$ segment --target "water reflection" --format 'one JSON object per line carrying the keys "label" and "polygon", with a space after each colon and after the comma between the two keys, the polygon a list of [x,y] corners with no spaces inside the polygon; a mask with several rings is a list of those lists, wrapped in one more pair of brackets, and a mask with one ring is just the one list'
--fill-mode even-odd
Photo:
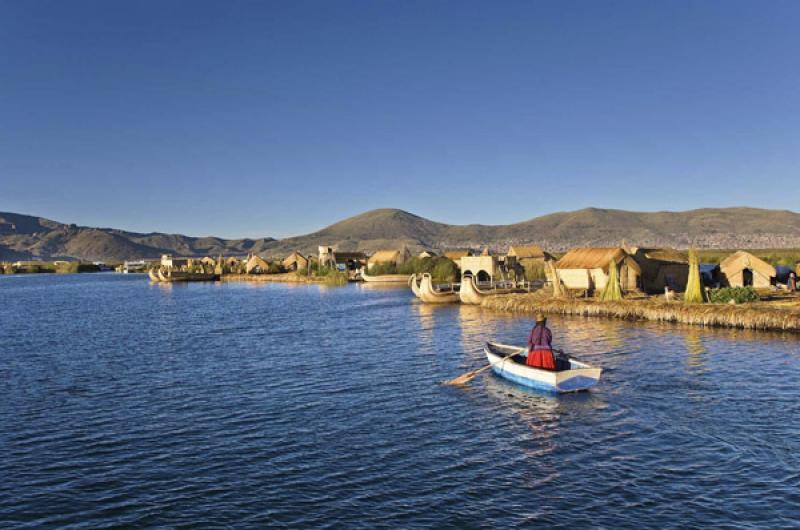
{"label": "water reflection", "polygon": [[702,329],[695,328],[686,331],[684,338],[686,346],[687,356],[687,365],[690,371],[696,374],[704,374],[707,368],[705,360],[708,352],[703,343],[703,336],[704,334]]}

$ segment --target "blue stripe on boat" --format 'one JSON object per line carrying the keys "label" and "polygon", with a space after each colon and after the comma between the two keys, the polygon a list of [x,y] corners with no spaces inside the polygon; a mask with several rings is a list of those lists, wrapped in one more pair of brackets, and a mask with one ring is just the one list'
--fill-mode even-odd
{"label": "blue stripe on boat", "polygon": [[503,378],[514,382],[523,386],[555,393],[559,392],[555,386],[539,381],[523,377],[509,372],[498,366],[493,366],[492,369],[496,374]]}

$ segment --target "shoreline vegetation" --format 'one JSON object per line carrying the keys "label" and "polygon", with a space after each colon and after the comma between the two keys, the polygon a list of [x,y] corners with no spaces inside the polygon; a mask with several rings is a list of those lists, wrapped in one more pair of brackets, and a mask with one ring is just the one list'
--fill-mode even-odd
{"label": "shoreline vegetation", "polygon": [[29,274],[66,274],[89,273],[102,272],[101,268],[94,264],[74,261],[66,262],[26,262],[25,265],[20,266],[9,263],[0,263],[0,275]]}
{"label": "shoreline vegetation", "polygon": [[677,301],[667,301],[653,297],[637,299],[625,299],[618,301],[602,301],[595,299],[559,299],[540,291],[532,294],[516,294],[492,295],[483,300],[481,306],[491,310],[532,315],[538,312],[571,316],[610,318],[633,321],[649,321],[679,323],[709,327],[719,327],[758,330],[766,330],[800,332],[800,301],[796,298],[784,301],[754,302],[743,304],[721,304],[717,303],[687,304]]}

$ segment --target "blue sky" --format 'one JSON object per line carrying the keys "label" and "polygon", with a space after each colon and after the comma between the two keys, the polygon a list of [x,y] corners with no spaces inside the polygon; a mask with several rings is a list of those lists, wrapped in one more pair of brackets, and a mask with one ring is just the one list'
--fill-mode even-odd
{"label": "blue sky", "polygon": [[504,224],[548,213],[591,206],[640,210],[673,210],[736,205],[800,210],[800,2],[640,2],[294,1],[290,2],[112,1],[0,1],[0,210],[28,213],[80,224],[230,237],[288,236],[308,232],[340,219],[376,207],[398,207],[442,222]]}

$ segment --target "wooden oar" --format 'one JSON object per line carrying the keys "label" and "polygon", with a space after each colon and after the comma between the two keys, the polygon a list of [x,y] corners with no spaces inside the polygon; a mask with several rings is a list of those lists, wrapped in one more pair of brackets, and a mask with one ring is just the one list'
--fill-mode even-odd
{"label": "wooden oar", "polygon": [[442,382],[445,385],[462,385],[468,383],[478,375],[491,367],[495,364],[499,364],[512,357],[519,354],[521,352],[517,351],[504,357],[495,363],[491,363],[481,368],[467,372],[451,380]]}

